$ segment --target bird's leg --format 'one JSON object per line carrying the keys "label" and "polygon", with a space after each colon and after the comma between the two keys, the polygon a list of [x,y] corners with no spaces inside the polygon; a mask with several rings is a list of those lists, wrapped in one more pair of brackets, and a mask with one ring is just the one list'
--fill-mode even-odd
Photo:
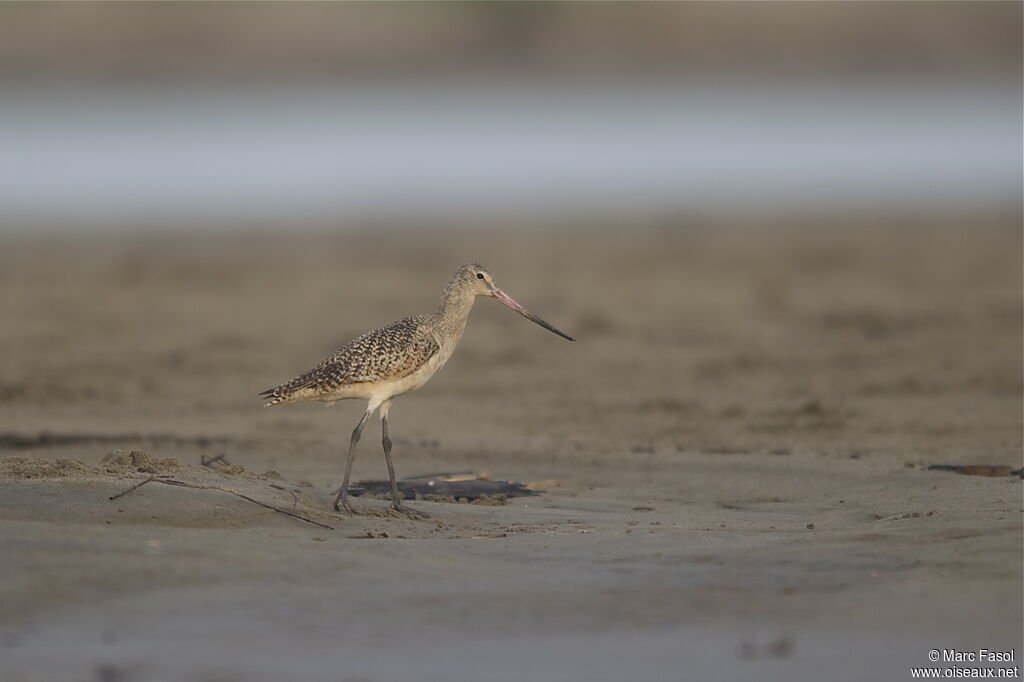
{"label": "bird's leg", "polygon": [[386,463],[390,480],[392,497],[393,501],[392,506],[396,512],[400,513],[415,521],[430,518],[426,513],[402,505],[402,497],[398,490],[395,473],[391,456],[392,443],[388,434],[388,410],[390,406],[390,400],[381,406],[382,440]]}
{"label": "bird's leg", "polygon": [[348,453],[343,483],[334,500],[333,506],[336,511],[340,511],[343,509],[350,514],[356,514],[355,510],[348,501],[348,490],[350,479],[352,466],[354,461],[356,446],[360,438],[364,425],[372,413],[372,410],[367,410],[351,434],[350,447]]}

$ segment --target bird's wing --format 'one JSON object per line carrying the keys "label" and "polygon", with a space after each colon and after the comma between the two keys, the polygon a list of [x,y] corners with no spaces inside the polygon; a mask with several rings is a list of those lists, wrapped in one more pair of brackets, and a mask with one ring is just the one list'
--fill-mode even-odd
{"label": "bird's wing", "polygon": [[260,393],[271,404],[283,402],[300,390],[307,389],[326,393],[346,385],[368,382],[395,380],[410,374],[430,359],[440,349],[433,336],[423,328],[418,317],[410,317],[364,334],[350,342],[312,369],[279,386]]}

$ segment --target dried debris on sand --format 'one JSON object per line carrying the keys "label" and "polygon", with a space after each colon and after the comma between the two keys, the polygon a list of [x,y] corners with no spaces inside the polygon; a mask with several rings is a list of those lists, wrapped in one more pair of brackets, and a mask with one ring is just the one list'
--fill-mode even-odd
{"label": "dried debris on sand", "polygon": [[[51,460],[25,456],[11,456],[0,460],[0,482],[12,484],[18,481],[60,479],[66,482],[86,481],[120,487],[108,497],[114,501],[151,483],[201,490],[214,490],[230,494],[265,508],[320,526],[334,529],[325,522],[338,519],[332,514],[328,498],[305,485],[289,483],[276,471],[255,474],[227,461],[224,456],[200,456],[200,465],[184,464],[174,458],[157,458],[142,450],[115,450],[104,456],[98,466],[91,466],[70,458]],[[399,481],[398,485],[405,498],[430,502],[500,506],[507,505],[510,497],[536,495],[540,492],[518,483],[491,480],[486,474],[468,476],[442,474]],[[362,481],[352,486],[353,495],[390,500],[390,484],[386,481]],[[388,515],[386,510],[367,508],[362,513],[368,516]],[[137,481],[133,486],[124,487],[125,479]],[[140,478],[138,474],[149,474],[148,478]]]}
{"label": "dried debris on sand", "polygon": [[[157,458],[142,450],[115,450],[105,455],[97,466],[90,466],[76,459],[64,458],[52,460],[26,456],[12,456],[0,459],[0,482],[6,486],[30,483],[59,482],[65,486],[79,483],[110,488],[109,500],[118,499],[149,483],[201,490],[215,490],[230,494],[262,507],[323,527],[329,527],[323,521],[332,517],[326,499],[307,488],[284,481],[276,472],[254,474],[237,465],[208,466],[209,461],[199,465],[183,464],[174,458]],[[126,479],[137,481],[133,486],[125,487]]]}

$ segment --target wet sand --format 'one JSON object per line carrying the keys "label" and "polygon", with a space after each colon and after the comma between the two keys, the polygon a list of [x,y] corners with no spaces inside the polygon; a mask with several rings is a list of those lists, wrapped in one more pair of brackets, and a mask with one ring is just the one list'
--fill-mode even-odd
{"label": "wet sand", "polygon": [[[1021,241],[1018,216],[713,221],[699,218],[550,230],[539,221],[477,229],[443,227],[71,236],[0,235],[0,680],[432,680],[907,679],[932,648],[1019,648],[1022,635],[1022,491],[1020,478],[967,476],[926,469],[930,464],[1022,464]],[[388,516],[384,500],[355,500],[368,514],[350,518],[329,511],[330,492],[341,481],[345,445],[363,407],[355,401],[262,408],[256,393],[303,371],[351,337],[399,317],[431,310],[450,271],[467,260],[483,262],[506,291],[579,341],[568,344],[491,301],[480,300],[454,359],[425,388],[397,400],[390,415],[399,476],[449,471],[543,484],[546,493],[495,506],[417,501],[427,523]],[[225,493],[150,484],[112,502],[107,498],[153,475],[230,489],[333,527],[328,530]],[[362,436],[355,480],[385,476],[376,419]],[[218,454],[234,466],[216,471],[199,463]]]}

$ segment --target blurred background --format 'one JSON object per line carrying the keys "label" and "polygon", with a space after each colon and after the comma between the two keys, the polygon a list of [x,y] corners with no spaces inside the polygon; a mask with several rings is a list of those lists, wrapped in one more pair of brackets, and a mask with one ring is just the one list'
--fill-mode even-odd
{"label": "blurred background", "polygon": [[[1019,425],[1022,207],[1022,4],[1009,2],[829,3],[0,3],[0,285],[1,399],[10,426],[161,429],[169,405],[178,410],[179,428],[212,432],[270,427],[253,394],[298,373],[363,331],[433,307],[442,284],[461,262],[482,262],[507,291],[584,343],[544,348],[557,364],[530,361],[536,330],[504,319],[496,306],[482,305],[456,358],[430,388],[458,407],[425,401],[416,413],[425,432],[452,409],[477,413],[480,441],[467,423],[447,434],[467,447],[518,442],[517,423],[572,439],[601,421],[600,443],[632,448],[637,438],[679,447],[779,449],[756,423],[780,401],[860,404],[867,412],[893,414],[878,397],[925,400],[951,390],[953,413],[987,390]],[[334,433],[335,419],[291,423],[282,415],[281,434]],[[794,435],[806,447],[826,447],[828,431]],[[615,407],[629,401],[680,408],[623,412]],[[678,406],[698,405],[721,419],[694,419]],[[522,410],[518,423],[495,416],[498,407]],[[467,391],[505,399],[465,405]]]}
{"label": "blurred background", "polygon": [[694,3],[252,3],[4,3],[0,8],[0,222],[4,229],[123,227],[357,225],[368,220],[466,220],[485,228],[489,218],[516,216],[655,219],[686,212],[765,211],[1021,209],[1021,5],[1010,2],[841,3]]}

